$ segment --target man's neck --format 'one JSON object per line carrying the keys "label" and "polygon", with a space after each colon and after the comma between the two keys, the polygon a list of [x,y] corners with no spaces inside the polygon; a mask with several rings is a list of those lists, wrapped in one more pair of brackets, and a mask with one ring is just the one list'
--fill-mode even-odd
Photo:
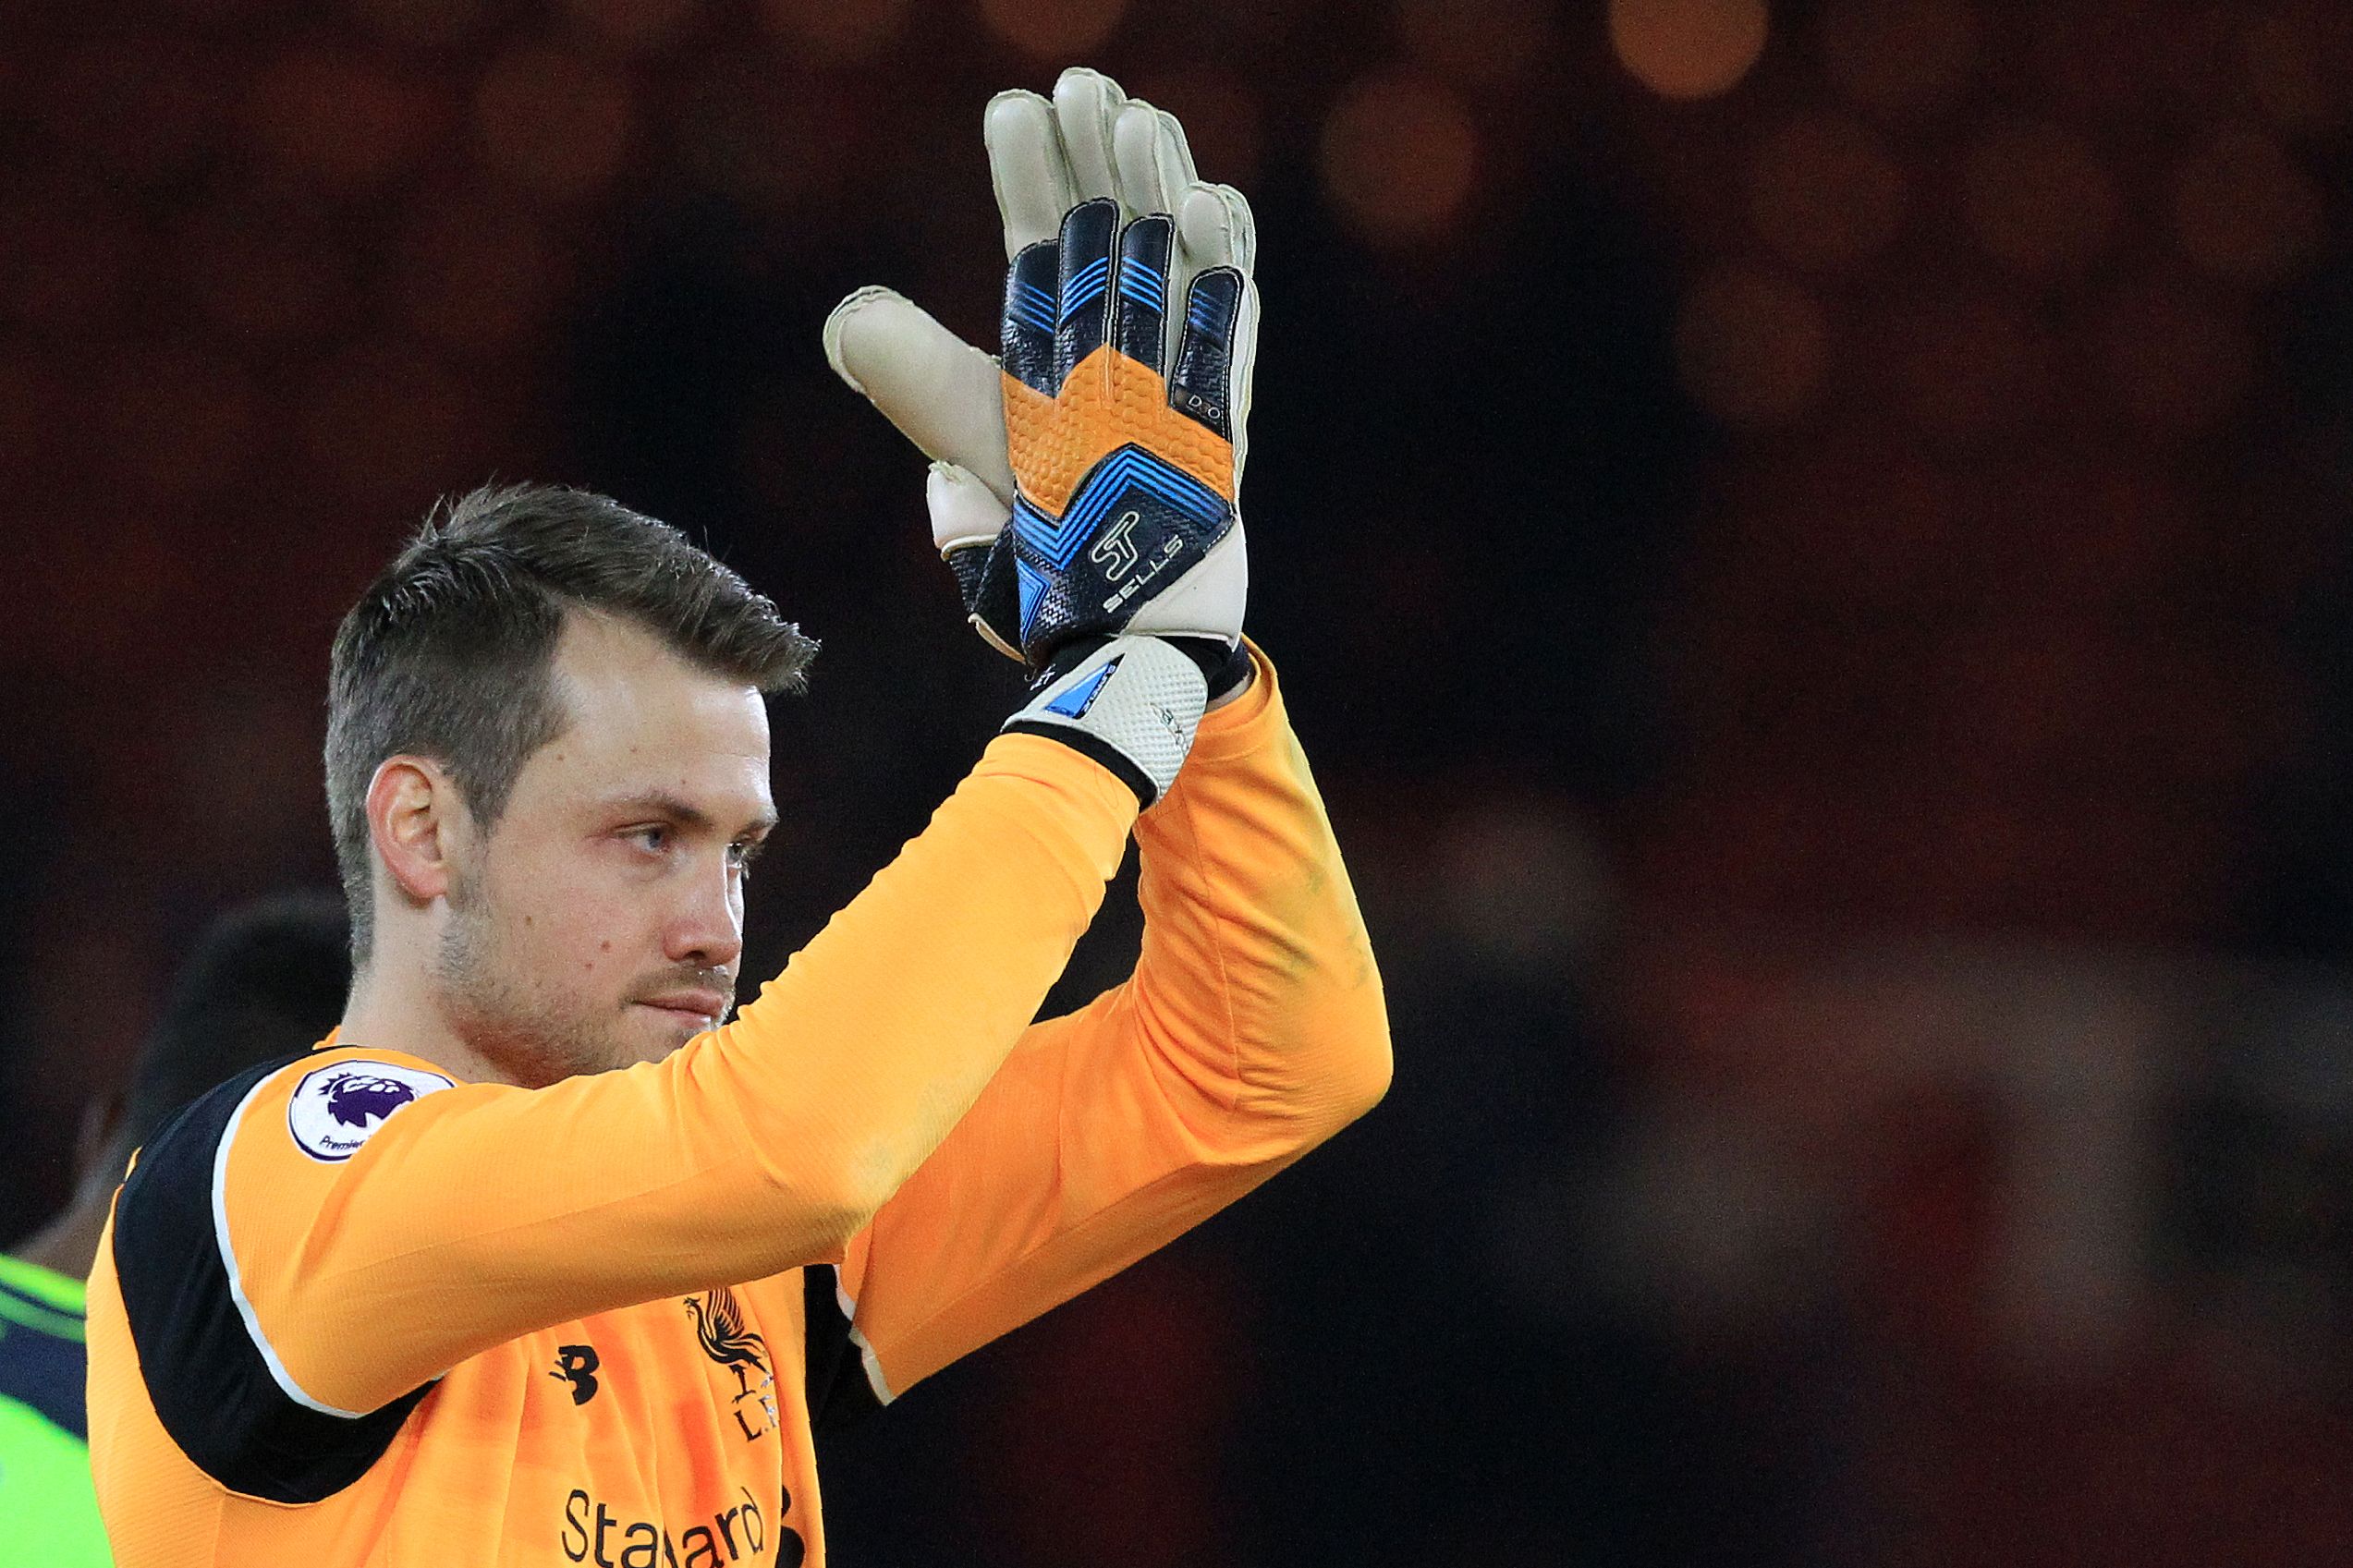
{"label": "man's neck", "polygon": [[430,977],[422,961],[396,953],[378,952],[360,968],[336,1038],[336,1044],[399,1051],[421,1059],[462,1082],[512,1082],[510,1076],[474,1050],[454,1030],[433,1001]]}
{"label": "man's neck", "polygon": [[75,1280],[86,1279],[93,1265],[112,1196],[111,1186],[100,1195],[78,1194],[73,1202],[44,1227],[21,1243],[7,1249],[10,1256]]}

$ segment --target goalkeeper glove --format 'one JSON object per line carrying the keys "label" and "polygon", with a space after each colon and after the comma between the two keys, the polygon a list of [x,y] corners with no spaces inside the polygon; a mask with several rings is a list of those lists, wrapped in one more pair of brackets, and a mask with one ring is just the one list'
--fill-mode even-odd
{"label": "goalkeeper glove", "polygon": [[1071,70],[1058,83],[1054,103],[1019,91],[992,101],[984,128],[1012,265],[1002,314],[1002,369],[889,290],[860,290],[828,320],[825,344],[834,367],[936,460],[926,489],[933,532],[981,635],[1036,671],[1052,673],[1064,651],[1127,632],[1175,638],[1205,671],[1215,697],[1239,685],[1250,666],[1237,647],[1248,585],[1245,537],[1235,502],[1242,464],[1257,314],[1250,213],[1237,192],[1198,181],[1178,124],[1092,71]]}

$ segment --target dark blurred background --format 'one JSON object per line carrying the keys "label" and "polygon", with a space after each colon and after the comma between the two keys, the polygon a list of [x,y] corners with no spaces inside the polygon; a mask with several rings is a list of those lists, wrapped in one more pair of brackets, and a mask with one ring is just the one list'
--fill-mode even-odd
{"label": "dark blurred background", "polygon": [[[920,462],[822,362],[819,323],[849,287],[886,281],[984,338],[1002,260],[977,126],[987,94],[1088,60],[1185,119],[1205,174],[1244,187],[1259,213],[1265,311],[1249,477],[1257,634],[1279,663],[1374,930],[1396,1020],[1396,1084],[1372,1118],[1167,1253],[944,1376],[826,1453],[833,1550],[850,1564],[2281,1564],[2353,1556],[2353,637],[2345,524],[2353,414],[2353,6],[2127,0],[12,0],[0,37],[0,1235],[18,1234],[63,1196],[78,1110],[123,1070],[177,954],[212,912],[259,891],[332,877],[317,759],[331,626],[436,494],[500,475],[591,484],[701,535],[827,643],[811,694],[779,711],[777,789],[787,824],[755,888],[752,972],[774,967],[920,825],[1014,696],[1009,670],[968,637],[921,520]],[[1064,988],[1081,998],[1124,971],[1135,917],[1115,904]]]}

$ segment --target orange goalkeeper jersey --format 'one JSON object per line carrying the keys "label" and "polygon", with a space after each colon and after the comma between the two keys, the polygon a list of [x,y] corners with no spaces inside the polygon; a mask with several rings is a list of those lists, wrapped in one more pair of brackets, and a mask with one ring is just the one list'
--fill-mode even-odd
{"label": "orange goalkeeper jersey", "polygon": [[[1140,820],[1126,785],[1050,738],[1001,736],[924,831],[734,1020],[657,1063],[530,1089],[453,1079],[390,1041],[345,1041],[232,1081],[186,1110],[145,1149],[118,1197],[89,1291],[90,1440],[101,1506],[120,1565],[596,1564],[601,1568],[695,1568],[823,1561],[812,1430],[884,1404],[920,1379],[1147,1253],[1260,1182],[1371,1105],[1386,1086],[1390,1055],[1378,977],[1344,869],[1264,662],[1257,688],[1209,718],[1175,789]],[[1147,932],[1133,977],[1074,1015],[1029,1023],[1099,903],[1133,827]]]}

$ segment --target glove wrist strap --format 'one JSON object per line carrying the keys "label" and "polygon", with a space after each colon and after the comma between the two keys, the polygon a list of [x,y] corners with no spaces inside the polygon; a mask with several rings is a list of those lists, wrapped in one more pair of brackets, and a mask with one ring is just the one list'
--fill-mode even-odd
{"label": "glove wrist strap", "polygon": [[1173,784],[1192,742],[1208,699],[1208,683],[1195,656],[1161,638],[1131,636],[1066,649],[1055,660],[1030,702],[1006,722],[1004,732],[1041,735],[1079,750],[1113,772],[1134,790],[1141,807],[1151,807]]}

